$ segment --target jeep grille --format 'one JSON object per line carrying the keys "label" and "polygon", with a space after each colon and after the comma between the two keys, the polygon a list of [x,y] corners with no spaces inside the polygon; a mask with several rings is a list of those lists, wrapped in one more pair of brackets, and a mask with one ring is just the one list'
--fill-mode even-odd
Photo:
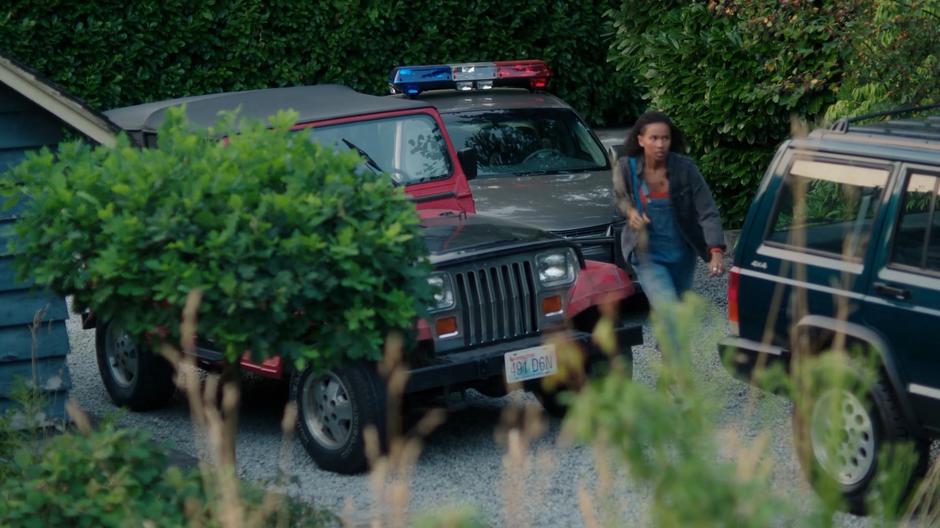
{"label": "jeep grille", "polygon": [[461,314],[464,342],[465,346],[474,346],[539,334],[540,330],[536,284],[532,264],[526,260],[497,263],[468,270],[454,271],[455,287]]}

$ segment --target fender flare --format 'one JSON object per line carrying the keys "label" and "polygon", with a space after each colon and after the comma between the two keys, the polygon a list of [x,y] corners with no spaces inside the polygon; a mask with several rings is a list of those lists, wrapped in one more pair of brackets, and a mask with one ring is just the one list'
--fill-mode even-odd
{"label": "fender flare", "polygon": [[925,433],[916,418],[905,387],[903,374],[899,365],[894,361],[893,356],[889,353],[891,349],[887,342],[880,334],[868,327],[830,317],[815,315],[806,315],[794,326],[798,333],[804,332],[815,329],[836,334],[841,334],[851,339],[865,343],[878,355],[888,377],[888,381],[895,393],[905,421],[912,434],[916,436],[923,437]]}

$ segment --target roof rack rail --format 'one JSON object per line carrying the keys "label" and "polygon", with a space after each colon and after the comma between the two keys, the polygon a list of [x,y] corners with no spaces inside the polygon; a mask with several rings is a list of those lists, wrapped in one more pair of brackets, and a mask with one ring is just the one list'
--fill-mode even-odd
{"label": "roof rack rail", "polygon": [[848,118],[842,118],[836,121],[830,128],[831,130],[844,133],[848,132],[850,128],[850,124],[877,117],[884,117],[897,116],[915,112],[940,108],[940,102],[935,104],[912,106],[903,107],[892,110],[876,112]]}

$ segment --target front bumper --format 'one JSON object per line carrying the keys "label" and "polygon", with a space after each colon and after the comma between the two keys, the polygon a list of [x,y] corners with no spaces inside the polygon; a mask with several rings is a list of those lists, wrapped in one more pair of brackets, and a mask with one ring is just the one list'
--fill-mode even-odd
{"label": "front bumper", "polygon": [[[439,356],[435,358],[436,363],[411,369],[405,393],[411,393],[435,389],[457,387],[504,376],[504,355],[509,352],[543,344],[543,336],[535,336],[527,338],[463,352],[458,352]],[[633,345],[643,344],[642,327],[638,325],[625,325],[616,329],[618,349],[621,354],[627,353]],[[571,340],[581,344],[583,349],[590,358],[603,356],[603,352],[591,341],[591,333],[571,331]]]}
{"label": "front bumper", "polygon": [[735,336],[730,336],[723,339],[718,343],[717,348],[726,370],[738,379],[754,384],[754,371],[779,364],[788,369],[790,357],[789,352],[784,348],[755,341]]}

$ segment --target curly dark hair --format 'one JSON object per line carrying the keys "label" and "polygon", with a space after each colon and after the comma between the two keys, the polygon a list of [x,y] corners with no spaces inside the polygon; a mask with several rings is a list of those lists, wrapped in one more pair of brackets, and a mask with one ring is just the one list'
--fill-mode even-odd
{"label": "curly dark hair", "polygon": [[667,115],[658,111],[647,111],[638,118],[627,134],[625,141],[626,152],[628,156],[633,157],[641,156],[644,152],[642,147],[638,143],[637,136],[642,134],[647,125],[655,123],[664,123],[670,128],[671,140],[670,151],[682,154],[686,153],[686,145],[684,137],[680,129],[676,127]]}

